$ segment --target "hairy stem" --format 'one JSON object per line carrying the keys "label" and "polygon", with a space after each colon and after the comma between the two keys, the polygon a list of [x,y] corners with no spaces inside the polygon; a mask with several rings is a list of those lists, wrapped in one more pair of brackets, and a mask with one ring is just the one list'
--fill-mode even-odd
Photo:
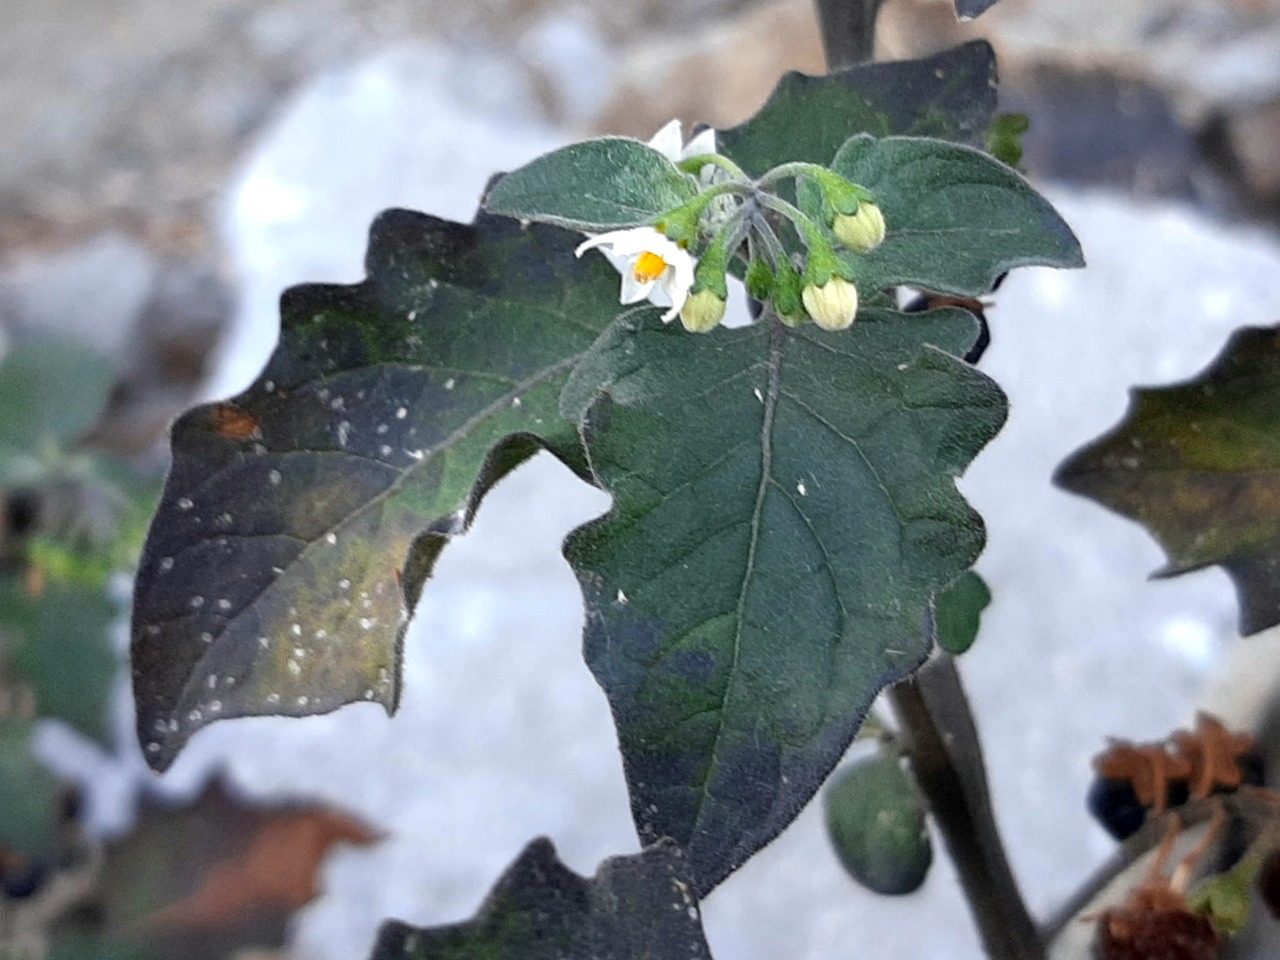
{"label": "hairy stem", "polygon": [[988,955],[995,960],[1043,960],[1045,955],[1035,924],[1023,902],[1004,851],[992,813],[978,737],[961,681],[952,658],[944,653],[936,656],[913,676],[891,687],[889,696],[900,725],[899,734],[911,758],[912,769],[959,874],[961,884]]}
{"label": "hairy stem", "polygon": [[815,0],[824,46],[828,68],[834,72],[873,59],[876,20],[883,0]]}

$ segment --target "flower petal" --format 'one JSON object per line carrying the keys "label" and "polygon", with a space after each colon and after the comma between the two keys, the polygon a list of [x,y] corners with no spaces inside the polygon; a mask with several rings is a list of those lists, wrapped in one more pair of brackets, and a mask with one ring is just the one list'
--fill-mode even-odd
{"label": "flower petal", "polygon": [[694,260],[685,250],[677,248],[679,256],[667,261],[669,266],[659,281],[671,302],[671,307],[663,317],[664,322],[668,322],[676,316],[683,307],[694,281]]}
{"label": "flower petal", "polygon": [[637,281],[632,273],[629,269],[621,272],[622,285],[620,295],[620,304],[632,304],[648,298],[655,285],[655,281]]}
{"label": "flower petal", "polygon": [[683,136],[679,119],[673,119],[666,124],[649,140],[648,145],[661,153],[674,163],[678,162],[682,157]]}
{"label": "flower petal", "polygon": [[617,243],[620,236],[630,232],[628,229],[607,232],[590,237],[575,248],[575,257],[581,257],[585,251],[602,246],[612,246]]}
{"label": "flower petal", "polygon": [[711,127],[707,127],[695,135],[684,147],[680,159],[716,153],[716,130]]}

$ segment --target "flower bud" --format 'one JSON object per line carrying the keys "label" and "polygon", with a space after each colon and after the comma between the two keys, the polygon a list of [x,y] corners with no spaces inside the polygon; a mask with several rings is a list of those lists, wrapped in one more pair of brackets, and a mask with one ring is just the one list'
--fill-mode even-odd
{"label": "flower bud", "polygon": [[682,323],[686,330],[695,333],[708,333],[720,323],[726,313],[726,301],[713,290],[704,288],[692,294],[686,301],[680,315]]}
{"label": "flower bud", "polygon": [[869,202],[862,202],[854,215],[836,214],[832,224],[832,229],[839,242],[848,249],[861,254],[867,253],[879,246],[885,237],[886,227],[882,212],[876,204]]}
{"label": "flower bud", "polygon": [[852,325],[857,311],[858,301],[857,291],[854,285],[841,277],[832,275],[825,285],[818,286],[811,284],[805,286],[802,292],[802,299],[807,312],[817,325],[825,330],[832,331],[843,330]]}

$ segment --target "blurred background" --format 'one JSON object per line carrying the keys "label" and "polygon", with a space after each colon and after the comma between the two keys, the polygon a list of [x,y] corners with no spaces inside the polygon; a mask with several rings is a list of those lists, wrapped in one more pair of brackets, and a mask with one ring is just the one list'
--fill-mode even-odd
{"label": "blurred background", "polygon": [[[167,863],[164,883],[194,892],[153,924],[173,935],[172,957],[363,958],[382,918],[429,924],[463,920],[529,838],[550,835],[570,867],[589,875],[604,856],[636,850],[608,707],[578,656],[582,604],[558,545],[568,530],[605,510],[608,500],[545,458],[519,471],[488,499],[472,532],[445,551],[408,637],[403,710],[394,718],[363,704],[310,720],[242,719],[204,730],[163,779],[147,772],[134,739],[125,669],[127,569],[164,471],[166,424],[192,402],[232,395],[252,381],[275,345],[279,291],[300,281],[359,281],[368,222],[392,205],[468,221],[487,177],[577,137],[608,132],[647,138],[672,116],[725,128],[752,115],[785,70],[824,71],[816,16],[808,0],[472,0],[4,0],[0,35],[0,327],[10,371],[25,356],[25,387],[0,386],[0,435],[39,419],[38,453],[7,487],[1,557],[15,596],[1,609],[0,804],[44,804],[40,833],[0,843],[0,956],[42,957],[53,928],[77,937],[130,914],[118,893],[163,851],[207,865],[268,855],[295,865],[291,882],[247,899],[213,895],[198,869]],[[989,524],[990,544],[978,567],[995,594],[974,650],[961,661],[982,730],[998,817],[1032,910],[1047,914],[1115,848],[1084,810],[1090,760],[1110,735],[1159,740],[1203,705],[1246,729],[1261,723],[1280,675],[1280,647],[1270,634],[1238,640],[1234,591],[1220,570],[1149,582],[1164,557],[1143,530],[1049,484],[1063,457],[1119,420],[1131,386],[1171,383],[1203,369],[1237,326],[1280,323],[1280,0],[1004,0],[974,23],[957,23],[951,0],[886,0],[879,33],[880,59],[912,58],[983,36],[998,49],[1002,110],[1028,114],[1024,167],[1080,234],[1090,268],[1069,275],[1030,269],[1011,276],[988,313],[995,340],[982,365],[1011,394],[1012,419],[961,484]],[[708,939],[719,960],[978,957],[980,951],[949,865],[940,861],[920,893],[896,900],[873,899],[840,871],[815,806],[704,904]],[[71,569],[59,551],[14,552],[37,521],[102,548],[91,570]],[[58,691],[73,683],[102,702],[102,720],[59,704]],[[106,503],[48,493],[90,475]],[[86,407],[62,424],[46,413]],[[68,337],[83,346],[27,348]],[[69,615],[91,607],[90,626]]]}

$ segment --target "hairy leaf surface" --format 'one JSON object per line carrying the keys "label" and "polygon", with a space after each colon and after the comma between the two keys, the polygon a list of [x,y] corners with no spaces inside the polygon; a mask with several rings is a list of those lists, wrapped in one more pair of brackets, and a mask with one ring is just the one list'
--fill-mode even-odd
{"label": "hairy leaf surface", "polygon": [[849,744],[877,690],[918,666],[930,647],[925,614],[934,593],[957,578],[977,557],[985,537],[980,519],[955,490],[954,479],[1003,423],[1006,401],[993,382],[958,359],[977,336],[973,316],[954,309],[911,315],[867,309],[850,330],[831,335],[809,324],[794,330],[768,321],[695,338],[659,323],[651,310],[613,326],[579,367],[564,396],[570,410],[598,383],[606,390],[589,407],[583,430],[596,482],[615,496],[611,513],[573,533],[565,548],[587,598],[586,657],[610,701],[619,731],[635,820],[643,842],[671,836],[689,852],[702,895],[782,830],[810,798]]}
{"label": "hairy leaf surface", "polygon": [[466,226],[404,211],[391,211],[374,224],[367,264],[369,279],[357,286],[301,286],[284,294],[281,342],[262,377],[240,397],[186,413],[172,429],[173,465],[142,559],[135,596],[132,652],[140,737],[151,765],[164,770],[194,731],[218,718],[259,714],[303,715],[326,712],[353,701],[371,700],[393,710],[399,698],[400,643],[424,581],[447,537],[464,529],[485,490],[542,444],[582,470],[575,426],[558,415],[558,396],[570,369],[617,312],[617,275],[601,258],[575,259],[575,235],[488,216]]}
{"label": "hairy leaf surface", "polygon": [[867,255],[845,254],[860,289],[877,290],[899,284],[914,284],[934,291],[977,297],[989,292],[998,276],[1018,266],[1081,267],[1084,260],[1076,237],[1055,210],[1014,171],[976,149],[935,140],[903,137],[875,138],[860,135],[849,140],[836,155],[832,169],[873,192],[885,217],[885,241]]}
{"label": "hairy leaf surface", "polygon": [[483,205],[489,212],[595,232],[652,224],[660,214],[691,199],[696,191],[694,178],[681,172],[659,151],[641,142],[616,136],[579,142],[547,154],[500,178],[487,193]]}
{"label": "hairy leaf surface", "polygon": [[1056,483],[1141,523],[1160,542],[1170,561],[1156,576],[1171,576],[1217,564],[1223,566],[1236,586],[1241,604],[1240,630],[1246,635],[1280,624],[1280,398],[1280,326],[1238,330],[1212,364],[1189,382],[1169,387],[1134,389],[1129,409],[1120,424],[1067,459],[1056,474]]}
{"label": "hairy leaf surface", "polygon": [[530,843],[495,886],[475,918],[469,922],[420,930],[394,920],[383,925],[371,960],[471,960],[491,957],[509,960],[711,960],[701,927],[689,864],[676,844],[664,840],[636,855],[606,859],[592,880],[577,875],[561,863],[551,842],[544,837]]}
{"label": "hairy leaf surface", "polygon": [[747,122],[717,134],[718,148],[755,177],[782,163],[796,160],[828,165],[842,145],[852,136],[865,132],[874,136],[907,135],[937,138],[980,146],[996,110],[994,51],[985,41],[974,41],[924,59],[865,65],[823,76],[810,76],[794,72],[785,75],[760,111]]}

